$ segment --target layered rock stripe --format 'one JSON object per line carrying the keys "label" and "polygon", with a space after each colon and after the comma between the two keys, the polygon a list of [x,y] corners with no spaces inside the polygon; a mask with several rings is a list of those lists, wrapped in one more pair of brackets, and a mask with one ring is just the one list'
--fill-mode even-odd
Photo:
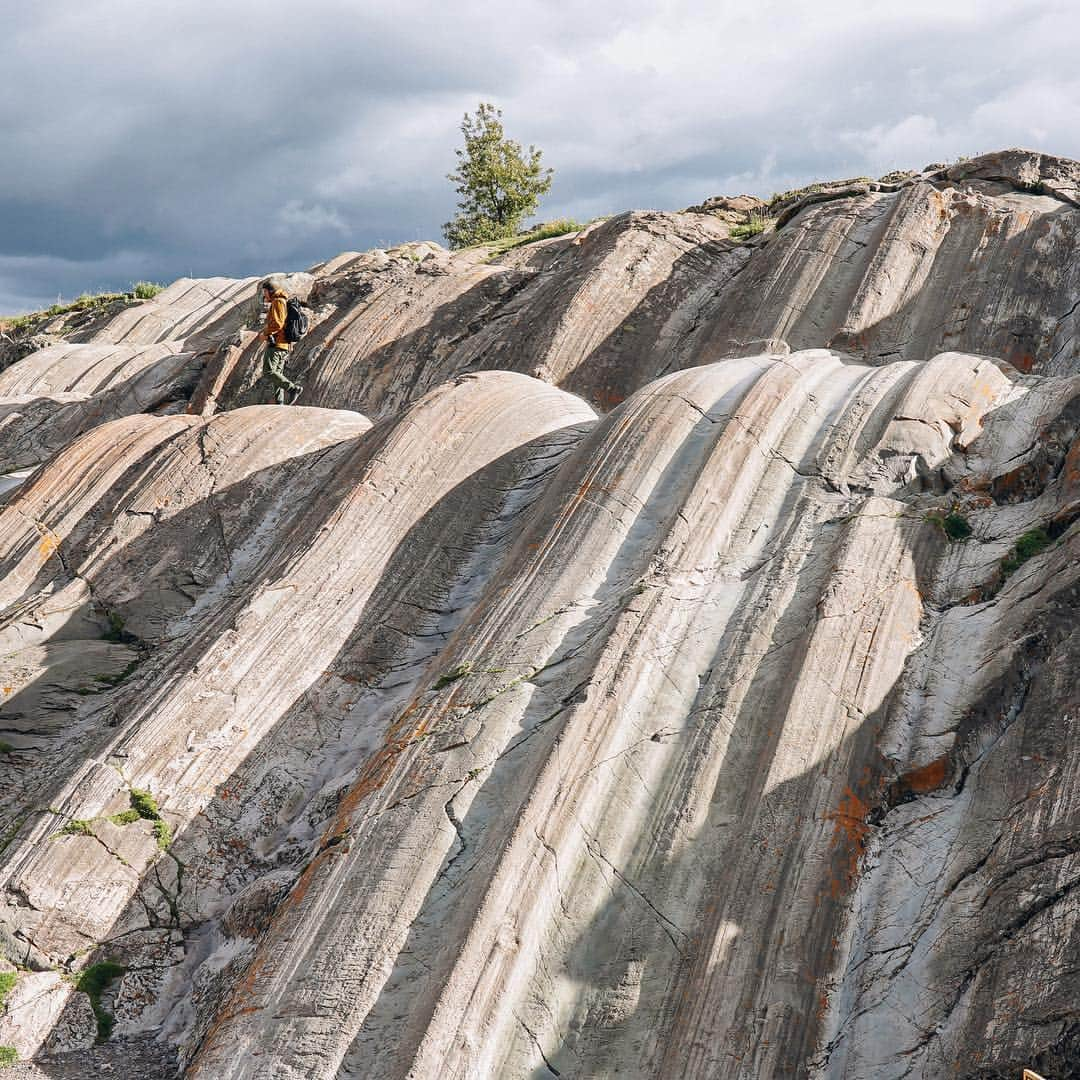
{"label": "layered rock stripe", "polygon": [[[1080,514],[1080,374],[1074,354],[1076,165],[1012,151],[795,206],[780,230],[742,244],[710,213],[631,213],[507,254],[500,263],[427,245],[337,258],[293,279],[316,316],[295,360],[306,391],[300,407],[261,406],[249,281],[186,282],[0,372],[0,442],[14,475],[0,517],[3,713],[3,939],[8,957],[26,966],[0,1018],[0,1040],[26,1056],[94,1043],[94,1015],[65,973],[105,959],[125,969],[102,993],[115,1035],[168,1038],[191,1077],[979,1076],[1031,1066],[1061,1076],[1077,1062],[1077,518]],[[1048,542],[1018,561],[1017,541],[1040,530]],[[942,523],[952,513],[973,535],[953,542]]]}

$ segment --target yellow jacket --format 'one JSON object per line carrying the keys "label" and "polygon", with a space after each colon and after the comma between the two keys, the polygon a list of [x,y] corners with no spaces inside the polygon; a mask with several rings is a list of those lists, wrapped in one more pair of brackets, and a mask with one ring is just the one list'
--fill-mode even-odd
{"label": "yellow jacket", "polygon": [[280,289],[272,293],[271,303],[267,313],[264,331],[269,342],[273,343],[277,348],[290,349],[290,344],[284,340],[284,330],[287,314],[287,294]]}

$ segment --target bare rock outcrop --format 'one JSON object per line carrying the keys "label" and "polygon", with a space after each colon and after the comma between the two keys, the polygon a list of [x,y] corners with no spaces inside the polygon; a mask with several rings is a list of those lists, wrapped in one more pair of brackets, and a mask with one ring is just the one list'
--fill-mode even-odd
{"label": "bare rock outcrop", "polygon": [[35,351],[0,374],[0,447],[15,478],[0,511],[0,945],[19,973],[0,1014],[0,1043],[42,1060],[63,1049],[138,1064],[156,1039],[198,1080],[377,1077],[991,1078],[1034,1068],[1055,1079],[1080,1074],[1080,363],[1075,356],[1076,164],[1012,150],[952,166],[798,195],[780,228],[737,243],[715,199],[683,213],[632,212],[500,258],[424,245],[333,258],[300,279],[314,322],[294,361],[305,390],[297,407],[262,405],[249,282],[179,285],[86,336]]}

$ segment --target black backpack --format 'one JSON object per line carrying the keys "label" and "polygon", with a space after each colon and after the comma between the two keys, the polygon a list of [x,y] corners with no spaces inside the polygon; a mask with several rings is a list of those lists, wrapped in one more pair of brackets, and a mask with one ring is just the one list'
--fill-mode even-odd
{"label": "black backpack", "polygon": [[295,343],[307,332],[309,325],[309,318],[298,300],[290,297],[286,302],[287,312],[283,329],[285,342]]}

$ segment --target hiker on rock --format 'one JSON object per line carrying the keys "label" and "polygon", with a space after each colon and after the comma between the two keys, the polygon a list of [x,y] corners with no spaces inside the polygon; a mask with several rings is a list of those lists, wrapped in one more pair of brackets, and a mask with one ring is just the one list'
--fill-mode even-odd
{"label": "hiker on rock", "polygon": [[263,280],[261,287],[264,301],[268,304],[265,325],[259,336],[267,342],[263,357],[263,377],[273,383],[276,404],[286,404],[286,392],[289,404],[295,403],[304,387],[288,378],[286,371],[287,363],[290,356],[291,346],[286,330],[288,311],[288,295],[273,278]]}

